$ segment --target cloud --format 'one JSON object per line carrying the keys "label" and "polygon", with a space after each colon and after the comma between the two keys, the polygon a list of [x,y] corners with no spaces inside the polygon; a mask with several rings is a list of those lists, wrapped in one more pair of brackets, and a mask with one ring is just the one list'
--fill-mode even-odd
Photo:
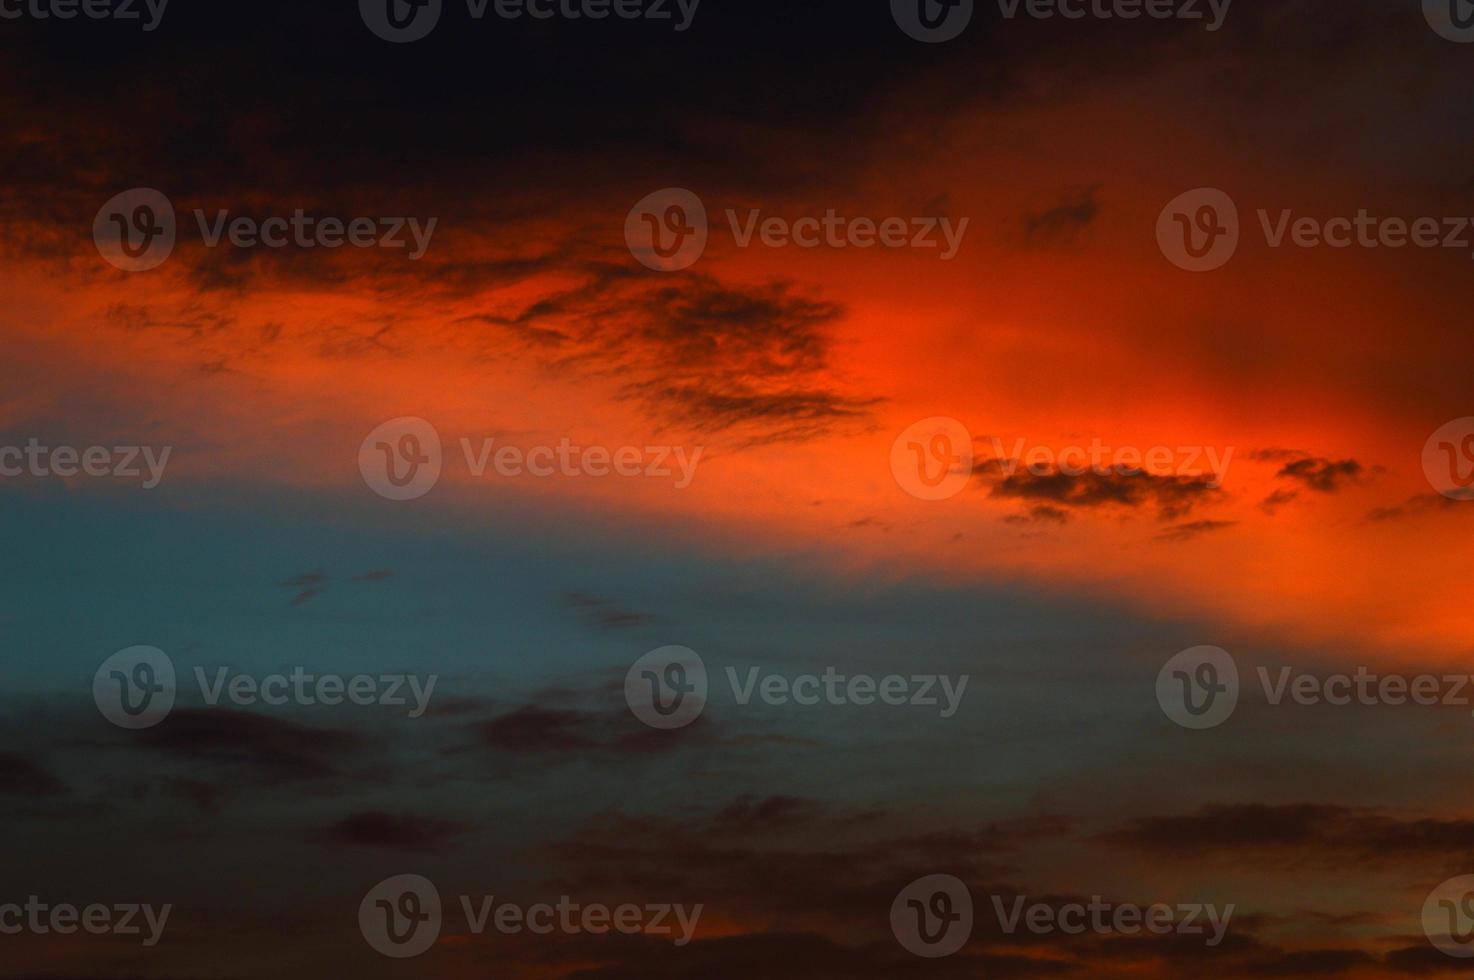
{"label": "cloud", "polygon": [[1010,474],[1001,461],[994,459],[977,463],[974,471],[993,481],[990,497],[1044,502],[1076,511],[1109,508],[1133,510],[1154,506],[1159,520],[1173,520],[1188,514],[1194,507],[1219,500],[1223,494],[1212,475],[1159,475],[1132,468],[1123,468],[1110,472],[1087,471],[1075,474],[1053,470],[1042,472],[1016,465]]}
{"label": "cloud", "polygon": [[883,914],[899,889],[917,876],[916,868],[945,868],[967,881],[981,883],[1009,871],[1008,857],[1028,841],[1059,839],[1070,834],[1070,823],[1048,815],[965,828],[916,833],[896,830],[901,815],[878,807],[846,807],[798,797],[743,795],[716,809],[646,815],[610,814],[570,837],[547,845],[548,856],[564,868],[570,884],[600,887],[615,881],[629,888],[659,886],[668,892],[708,895],[711,906],[740,921],[785,923],[784,929],[849,929]]}
{"label": "cloud", "polygon": [[322,593],[328,581],[328,576],[321,570],[317,570],[290,577],[279,584],[299,590],[289,604],[293,607],[299,607]]}
{"label": "cloud", "polygon": [[[299,590],[288,604],[293,607],[299,607],[326,592],[332,577],[321,568],[313,571],[296,575],[284,580],[279,584],[283,586]],[[392,572],[385,570],[371,570],[351,577],[348,581],[358,584],[376,584],[386,581],[392,577]]]}
{"label": "cloud", "polygon": [[353,814],[327,827],[318,837],[325,843],[329,843],[412,851],[430,851],[442,849],[471,829],[468,825],[446,820],[405,814],[395,814],[379,811],[369,811]]}
{"label": "cloud", "polygon": [[1002,520],[1006,523],[1020,525],[1043,523],[1051,523],[1059,525],[1067,524],[1069,520],[1069,512],[1059,507],[1048,505],[1038,505],[1029,509],[1028,513],[1023,515],[1006,515]]}
{"label": "cloud", "polygon": [[601,743],[602,728],[598,716],[585,712],[527,706],[476,726],[482,743],[488,747],[511,751],[544,752],[562,752],[598,747]]}
{"label": "cloud", "polygon": [[1363,860],[1397,860],[1416,855],[1458,857],[1474,854],[1474,819],[1402,819],[1377,809],[1321,804],[1266,805],[1257,804],[1207,805],[1193,813],[1180,816],[1138,818],[1097,838],[1108,844],[1179,856],[1198,855],[1208,858],[1242,852],[1293,851],[1310,859],[1337,860],[1353,857]]}
{"label": "cloud", "polygon": [[[1321,493],[1330,494],[1357,483],[1366,475],[1367,469],[1356,459],[1333,460],[1314,456],[1300,451],[1275,448],[1253,451],[1249,457],[1257,461],[1284,463],[1276,475],[1281,478],[1292,480],[1311,490]],[[1265,501],[1266,506],[1279,495]]]}
{"label": "cloud", "polygon": [[[712,831],[726,834],[763,834],[826,822],[832,820],[832,810],[817,801],[788,795],[777,795],[762,797],[748,794],[739,797],[715,814],[712,820]],[[847,823],[864,823],[876,820],[881,814],[881,810],[866,810],[846,815]]]}
{"label": "cloud", "polygon": [[321,779],[339,775],[345,755],[365,744],[361,737],[347,732],[318,728],[259,714],[214,708],[174,710],[161,724],[138,734],[140,744],[176,757],[217,765],[230,765],[251,772],[268,784]]}
{"label": "cloud", "polygon": [[1466,502],[1435,493],[1412,496],[1399,505],[1375,508],[1367,514],[1366,520],[1370,522],[1383,522],[1415,517],[1460,506]]}
{"label": "cloud", "polygon": [[583,621],[592,628],[604,630],[618,630],[651,625],[661,622],[660,618],[654,615],[621,608],[613,600],[582,592],[570,592],[565,595],[565,600],[569,606],[583,611]]}
{"label": "cloud", "polygon": [[1233,521],[1209,520],[1203,520],[1176,525],[1155,535],[1157,540],[1165,542],[1180,543],[1189,541],[1207,534],[1237,526],[1239,522]]}
{"label": "cloud", "polygon": [[66,785],[31,760],[18,753],[0,753],[0,796],[41,797],[53,797],[67,795],[69,791]]}
{"label": "cloud", "polygon": [[1297,491],[1282,489],[1277,489],[1262,501],[1260,505],[1261,509],[1272,516],[1280,508],[1298,499],[1299,495]]}
{"label": "cloud", "polygon": [[481,320],[505,327],[524,344],[525,352],[562,371],[620,380],[619,397],[637,402],[670,421],[706,434],[733,433],[746,445],[810,439],[835,430],[872,425],[871,410],[879,400],[844,392],[832,381],[830,330],[845,312],[838,304],[797,295],[791,284],[733,285],[702,274],[686,274],[674,283],[656,285],[599,263],[573,264],[568,271],[585,279],[580,285],[540,297],[512,315],[481,314]]}
{"label": "cloud", "polygon": [[472,725],[477,745],[481,748],[523,756],[536,755],[574,758],[592,752],[642,755],[680,750],[686,746],[707,744],[714,735],[712,723],[706,714],[676,733],[655,730],[639,722],[620,702],[617,709],[557,708],[534,705],[523,706],[496,718]]}
{"label": "cloud", "polygon": [[1041,212],[1025,214],[1023,222],[1025,242],[1034,247],[1073,244],[1086,229],[1093,224],[1100,212],[1100,205],[1097,199],[1098,186],[1093,186],[1074,193],[1055,206]]}

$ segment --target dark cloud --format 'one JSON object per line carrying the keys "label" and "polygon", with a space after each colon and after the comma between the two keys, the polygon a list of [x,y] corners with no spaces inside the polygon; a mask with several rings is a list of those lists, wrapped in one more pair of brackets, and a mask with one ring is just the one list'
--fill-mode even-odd
{"label": "dark cloud", "polygon": [[1165,542],[1178,543],[1190,541],[1207,534],[1237,526],[1239,521],[1202,520],[1176,525],[1165,530],[1156,535],[1157,540]]}
{"label": "dark cloud", "polygon": [[66,795],[69,791],[66,785],[29,758],[15,753],[0,753],[0,796],[37,797],[53,797]]}
{"label": "dark cloud", "polygon": [[1441,974],[1467,974],[1468,970],[1467,960],[1455,959],[1426,943],[1395,949],[1386,954],[1385,961],[1388,967],[1402,974],[1413,976],[1429,976]]}
{"label": "dark cloud", "polygon": [[201,814],[210,815],[221,813],[224,803],[232,794],[227,786],[201,779],[172,777],[165,777],[157,780],[157,789],[160,795],[167,799],[182,801],[193,805]]}
{"label": "dark cloud", "polygon": [[293,607],[301,606],[322,593],[328,581],[328,576],[321,570],[316,570],[291,577],[282,581],[280,585],[297,590],[297,594],[292,599],[289,604]]}
{"label": "dark cloud", "polygon": [[364,745],[362,737],[341,731],[312,727],[260,714],[214,708],[174,710],[161,724],[137,734],[140,744],[176,757],[217,765],[231,765],[250,772],[267,784],[328,778],[340,774],[347,756]]}
{"label": "dark cloud", "polygon": [[442,819],[377,811],[370,811],[351,815],[327,827],[318,838],[326,843],[377,847],[389,849],[412,851],[430,851],[444,848],[471,829],[468,825]]}
{"label": "dark cloud", "polygon": [[570,607],[580,610],[582,622],[593,628],[604,630],[617,630],[652,625],[662,621],[656,616],[623,608],[613,600],[583,592],[570,592],[565,595],[565,601]]}
{"label": "dark cloud", "polygon": [[564,868],[569,884],[606,885],[611,882],[709,896],[710,904],[743,921],[789,923],[791,928],[869,928],[882,921],[896,893],[922,870],[944,869],[979,885],[1009,871],[1008,857],[1026,842],[1056,840],[1070,835],[1070,823],[1048,815],[993,823],[979,827],[916,833],[896,832],[897,815],[880,808],[848,808],[792,796],[742,796],[715,811],[649,816],[610,814],[571,838],[548,845],[548,856]]}
{"label": "dark cloud", "polygon": [[[737,834],[767,833],[833,820],[831,809],[815,800],[783,795],[761,797],[746,795],[736,799],[717,813],[712,820],[713,832]],[[846,815],[846,823],[864,823],[872,821],[880,816],[880,810],[869,810]]]}
{"label": "dark cloud", "polygon": [[1349,949],[1313,949],[1293,951],[1278,951],[1255,962],[1249,975],[1257,977],[1315,977],[1338,976],[1357,971],[1376,968],[1380,965],[1377,957],[1365,951]]}
{"label": "dark cloud", "polygon": [[845,313],[839,304],[801,295],[791,283],[731,284],[697,272],[657,281],[630,268],[627,255],[618,265],[590,259],[561,261],[558,270],[582,281],[507,309],[495,295],[485,296],[485,303],[498,309],[462,319],[497,329],[481,339],[493,349],[507,343],[556,372],[599,379],[615,385],[617,397],[642,404],[657,419],[707,435],[729,435],[742,446],[802,440],[839,430],[863,429],[872,424],[871,411],[879,400],[845,390],[835,379],[831,366],[832,330]]}
{"label": "dark cloud", "polygon": [[[1269,448],[1252,452],[1250,458],[1257,461],[1283,464],[1276,475],[1281,478],[1294,481],[1313,491],[1330,494],[1360,481],[1367,473],[1367,469],[1356,459],[1331,460],[1299,451],[1280,448]],[[1294,494],[1280,491],[1264,502],[1267,509],[1293,499]]]}
{"label": "dark cloud", "polygon": [[477,730],[481,740],[487,747],[518,752],[559,752],[593,748],[600,745],[603,728],[598,722],[598,716],[585,712],[528,706],[479,725]]}
{"label": "dark cloud", "polygon": [[1308,860],[1337,860],[1352,856],[1366,860],[1398,860],[1414,855],[1456,857],[1474,855],[1474,819],[1403,819],[1376,809],[1319,804],[1270,805],[1262,804],[1208,805],[1193,813],[1181,816],[1139,818],[1099,837],[1103,842],[1144,851],[1182,856],[1199,855],[1206,859],[1243,852],[1293,851]]}
{"label": "dark cloud", "polygon": [[581,951],[604,962],[603,966],[568,974],[577,980],[680,980],[697,976],[707,980],[747,980],[759,976],[776,980],[890,980],[897,977],[920,977],[953,980],[982,977],[997,978],[1050,977],[1076,975],[1081,965],[1029,956],[966,951],[945,959],[924,961],[904,951],[894,940],[859,944],[839,942],[817,933],[786,930],[698,940],[679,950],[668,944],[620,942],[612,950],[607,942],[595,951],[590,943],[568,943],[565,954],[570,962],[577,962]]}
{"label": "dark cloud", "polygon": [[1435,493],[1412,496],[1399,505],[1375,508],[1367,514],[1366,520],[1370,522],[1384,522],[1420,516],[1457,507],[1468,502]]}
{"label": "dark cloud", "polygon": [[1069,520],[1069,512],[1059,507],[1048,505],[1038,505],[1029,509],[1028,513],[1023,515],[1007,515],[1002,519],[1005,523],[1021,525],[1044,523],[1051,523],[1059,525],[1067,524]]}
{"label": "dark cloud", "polygon": [[1311,454],[1301,450],[1278,447],[1269,447],[1252,451],[1248,457],[1256,461],[1281,464],[1303,459],[1310,458]]}
{"label": "dark cloud", "polygon": [[[1032,891],[1002,882],[997,876],[1008,869],[984,856],[1005,856],[1028,840],[1056,841],[1073,833],[1069,821],[1038,815],[995,823],[977,830],[890,836],[883,833],[891,815],[883,811],[851,812],[793,797],[743,797],[709,817],[609,817],[575,837],[548,847],[550,857],[570,869],[561,880],[574,887],[611,889],[662,888],[666,894],[701,894],[732,921],[749,925],[746,936],[696,940],[684,962],[702,964],[701,976],[796,975],[841,978],[877,976],[1098,976],[1104,968],[1145,976],[1320,977],[1395,969],[1390,961],[1366,950],[1318,946],[1286,949],[1260,939],[1259,930],[1275,923],[1225,896],[1214,904],[1237,906],[1221,945],[1209,948],[1203,935],[1072,935],[1061,931],[1004,933],[993,907],[994,898],[1008,907],[1018,898],[1054,909],[1091,902],[1094,895]],[[967,946],[932,972],[897,951],[885,913],[897,891],[916,876],[917,869],[946,870],[966,882],[974,900],[975,925]],[[633,977],[636,964],[656,976],[667,975],[658,950],[646,950],[608,975]],[[1107,902],[1149,906],[1153,901],[1106,896]]]}
{"label": "dark cloud", "polygon": [[1293,490],[1277,489],[1261,502],[1260,507],[1267,513],[1272,515],[1282,507],[1298,499],[1299,493]]}
{"label": "dark cloud", "polygon": [[1324,459],[1307,459],[1289,463],[1276,475],[1301,482],[1311,489],[1323,493],[1333,493],[1347,485],[1355,483],[1364,473],[1363,465],[1353,459],[1334,461]]}
{"label": "dark cloud", "polygon": [[643,725],[621,703],[613,709],[569,708],[528,705],[472,727],[476,743],[481,748],[523,756],[539,755],[550,758],[565,757],[570,760],[593,752],[641,755],[677,751],[689,746],[707,744],[715,735],[711,720],[705,714],[678,732],[659,731]]}
{"label": "dark cloud", "polygon": [[1100,212],[1100,205],[1097,199],[1099,187],[1090,187],[1072,194],[1055,206],[1039,212],[1026,214],[1023,221],[1025,241],[1032,246],[1045,246],[1073,244],[1083,231],[1092,225]]}
{"label": "dark cloud", "polygon": [[674,283],[651,286],[645,277],[632,279],[598,268],[583,285],[533,302],[515,316],[487,318],[505,324],[526,343],[526,349],[555,368],[620,380],[621,397],[639,402],[668,420],[705,434],[732,433],[746,444],[802,440],[840,429],[868,426],[876,400],[845,392],[835,385],[830,371],[831,329],[844,313],[839,305],[798,295],[789,283],[734,286],[704,275],[687,274]]}
{"label": "dark cloud", "polygon": [[1110,508],[1133,510],[1153,507],[1159,520],[1175,520],[1189,513],[1194,507],[1221,499],[1222,493],[1212,475],[1159,475],[1132,468],[1120,468],[1111,472],[1088,471],[1076,474],[1053,470],[1039,472],[1011,461],[1012,474],[1001,460],[986,460],[977,464],[974,470],[992,483],[990,497],[1047,502],[1058,507],[1079,510]]}

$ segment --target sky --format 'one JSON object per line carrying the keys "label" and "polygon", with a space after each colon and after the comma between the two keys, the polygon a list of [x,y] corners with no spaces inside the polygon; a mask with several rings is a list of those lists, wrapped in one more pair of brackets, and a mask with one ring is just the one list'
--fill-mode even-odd
{"label": "sky", "polygon": [[[174,3],[140,18],[38,17],[36,6],[0,3],[0,535],[0,644],[9,667],[0,697],[0,976],[51,978],[433,977],[1410,977],[1465,972],[1474,901],[1474,876],[1474,815],[1462,786],[1474,696],[1467,558],[1474,517],[1471,135],[1462,96],[1474,53],[1432,0],[1234,4],[1207,18],[1038,17],[979,1],[955,38],[908,35],[906,3],[707,1],[660,18],[505,17],[447,0],[426,37],[391,43],[373,4]],[[459,900],[702,907],[692,934],[476,931]],[[1233,909],[1222,933],[1008,926],[1017,899],[1057,915],[1076,905]],[[215,677],[293,675],[404,678],[405,706],[210,696]],[[7,928],[6,903],[169,906],[161,939]],[[176,671],[172,709],[132,729],[106,708],[115,654],[155,649]],[[699,715],[670,730],[650,725],[640,665],[675,646],[694,654],[707,689]],[[383,955],[372,937],[376,894],[398,909],[405,874],[433,882],[445,914],[417,956]],[[935,703],[798,703],[796,677],[928,681]],[[935,912],[938,874],[974,908],[946,955],[907,929],[908,895]],[[229,233],[298,214],[366,222],[369,248]],[[1294,684],[1357,675],[1436,683],[1437,697],[1296,698]],[[111,227],[140,234],[169,209],[172,250],[132,272]],[[894,246],[800,236],[825,222],[903,227]],[[652,258],[640,232],[701,232],[674,260]],[[112,476],[31,448],[104,451]],[[1227,676],[1229,716],[1195,710]],[[1437,247],[1390,243],[1432,218]],[[1181,228],[1230,244],[1204,260]]]}

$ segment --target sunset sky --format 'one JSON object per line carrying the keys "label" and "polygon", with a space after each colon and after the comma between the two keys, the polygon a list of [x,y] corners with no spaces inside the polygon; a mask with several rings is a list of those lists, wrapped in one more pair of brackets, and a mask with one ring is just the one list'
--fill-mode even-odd
{"label": "sunset sky", "polygon": [[[1432,485],[1424,456],[1445,425],[1474,415],[1474,227],[1461,248],[1272,247],[1263,221],[1349,216],[1474,220],[1467,97],[1474,47],[1439,37],[1415,0],[1234,3],[1219,31],[1191,21],[1008,18],[984,2],[958,39],[927,45],[907,37],[884,2],[704,0],[687,30],[640,20],[475,20],[451,0],[432,35],[403,45],[376,38],[353,5],[174,1],[155,30],[110,20],[0,19],[0,332],[0,447],[171,447],[162,479],[0,475],[0,636],[10,667],[0,701],[0,808],[12,845],[0,860],[0,901],[172,903],[166,938],[150,949],[122,936],[0,935],[0,976],[62,978],[1158,977],[1403,977],[1467,971],[1424,935],[1423,901],[1442,881],[1474,872],[1474,806],[1460,776],[1474,759],[1470,705],[1271,705],[1254,673],[1474,674],[1473,499]],[[647,936],[472,936],[453,915],[432,950],[409,961],[378,956],[358,932],[358,902],[383,878],[425,874],[445,895],[704,905],[690,945]],[[183,681],[172,716],[140,733],[107,724],[90,694],[99,664],[135,644],[163,649],[180,670],[437,675],[423,718],[379,706],[210,706]],[[1003,933],[989,896],[1236,905],[1226,938]],[[739,705],[725,689],[725,668],[740,672],[969,675],[961,708]],[[422,258],[405,249],[209,246],[194,214],[435,219]],[[959,249],[740,245],[726,213],[966,222]],[[678,732],[646,729],[620,693],[631,663],[668,644],[698,651],[714,677],[706,713]],[[932,873],[967,883],[978,921],[963,949],[943,959],[913,957],[893,936],[888,911],[902,887]],[[1174,725],[1153,691],[1168,658],[1199,645],[1229,650],[1245,684],[1234,716],[1208,731]],[[467,446],[668,448],[673,476],[475,475]],[[128,273],[106,262],[92,236],[100,207],[134,187],[159,190],[177,212],[178,244],[158,268]],[[688,269],[652,271],[633,256],[624,230],[636,202],[670,187],[699,197],[711,226],[706,250]],[[1221,269],[1185,272],[1158,247],[1164,207],[1197,188],[1221,189],[1238,205],[1240,244]],[[359,450],[378,427],[409,417],[430,423],[443,446],[443,474],[423,497],[389,501],[366,483]],[[966,432],[956,494],[932,501],[907,491],[905,432],[940,417]],[[1027,461],[1095,444],[1123,468],[1075,475]]]}

